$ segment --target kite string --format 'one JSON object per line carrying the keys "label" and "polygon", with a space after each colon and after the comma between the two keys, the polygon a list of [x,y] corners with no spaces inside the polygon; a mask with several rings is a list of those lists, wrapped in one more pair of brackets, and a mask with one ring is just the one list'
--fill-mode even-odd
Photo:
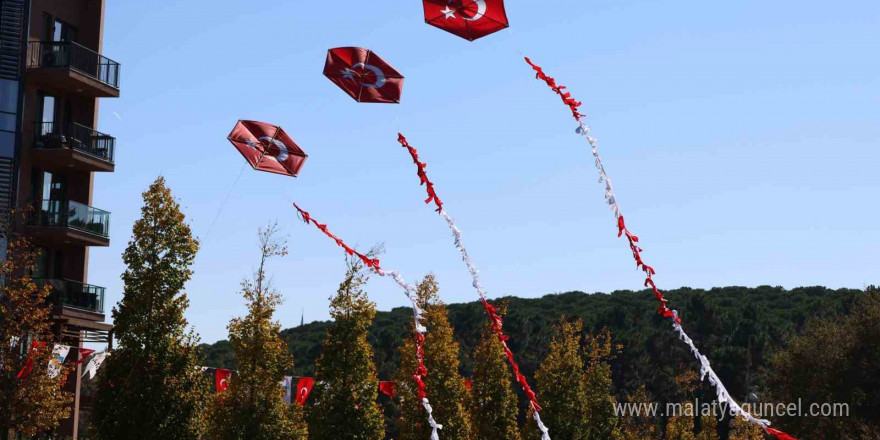
{"label": "kite string", "polygon": [[204,236],[201,241],[204,245],[212,230],[220,216],[224,208],[231,196],[245,170],[248,164],[246,163],[242,165],[242,166],[237,176],[218,209]]}
{"label": "kite string", "polygon": [[427,397],[427,386],[424,380],[428,373],[424,360],[424,344],[426,340],[425,336],[427,329],[422,323],[424,316],[424,311],[421,306],[416,287],[407,283],[403,277],[398,271],[392,270],[386,271],[381,268],[379,259],[373,259],[356,251],[329,231],[326,225],[318,223],[308,212],[303,210],[294,202],[293,205],[298,212],[298,216],[307,224],[312,223],[322,232],[337,243],[350,256],[354,256],[360,259],[364,265],[382,277],[391,277],[401,288],[412,304],[414,317],[414,326],[416,342],[416,357],[418,365],[413,377],[417,385],[417,394],[428,416],[428,422],[432,429],[431,440],[439,440],[438,430],[442,429],[442,425],[438,424],[433,417],[433,409]]}
{"label": "kite string", "polygon": [[538,413],[542,410],[538,402],[536,394],[529,385],[526,378],[521,372],[512,352],[507,343],[510,337],[503,332],[503,318],[497,313],[497,309],[488,302],[486,292],[479,280],[479,272],[473,263],[464,245],[461,232],[454,220],[443,208],[443,203],[435,192],[434,185],[427,176],[425,169],[428,164],[420,162],[417,150],[411,146],[402,134],[398,132],[398,141],[402,147],[406,148],[417,167],[417,174],[420,179],[420,185],[425,185],[428,197],[425,201],[426,205],[433,202],[437,208],[436,210],[444,219],[452,232],[455,246],[459,251],[472,279],[472,285],[477,292],[491,322],[491,328],[501,343],[506,357],[514,373],[517,382],[522,388],[534,411],[534,417],[542,433],[542,440],[550,440],[549,430],[542,422]]}
{"label": "kite string", "polygon": [[583,120],[587,116],[578,110],[582,103],[572,98],[570,93],[563,91],[566,87],[557,85],[554,78],[547,76],[543,71],[541,67],[534,64],[525,56],[525,61],[536,71],[536,78],[543,81],[556,93],[560,96],[563,102],[570,110],[578,125],[576,133],[585,137],[587,142],[590,146],[596,167],[599,173],[599,183],[605,183],[605,200],[612,210],[618,222],[618,237],[625,234],[638,268],[646,274],[645,287],[650,286],[659,304],[658,313],[672,321],[673,330],[678,333],[679,339],[689,346],[691,352],[700,363],[701,381],[708,377],[710,383],[716,390],[716,396],[718,401],[728,406],[732,414],[743,417],[746,421],[760,426],[766,433],[775,437],[780,440],[795,440],[790,436],[783,432],[771,428],[768,420],[755,418],[752,414],[742,408],[729,393],[726,388],[712,368],[707,357],[701,354],[691,339],[685,332],[681,324],[682,321],[677,311],[669,309],[666,305],[667,300],[656,286],[652,278],[656,272],[652,267],[646,264],[641,257],[642,249],[638,246],[639,239],[628,230],[613,191],[613,187],[598,153],[598,143],[596,139],[590,136],[590,128]]}

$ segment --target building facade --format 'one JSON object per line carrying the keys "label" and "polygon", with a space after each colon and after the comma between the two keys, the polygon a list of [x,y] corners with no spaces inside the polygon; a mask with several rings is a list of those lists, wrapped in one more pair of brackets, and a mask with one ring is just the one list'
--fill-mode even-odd
{"label": "building facade", "polygon": [[[23,219],[22,231],[33,240],[41,253],[33,278],[52,287],[53,321],[63,344],[78,347],[91,343],[112,343],[112,327],[105,322],[104,288],[90,283],[88,276],[89,249],[93,246],[109,246],[110,213],[92,206],[95,173],[114,171],[115,138],[97,130],[99,99],[119,97],[119,64],[101,54],[105,0],[0,0],[0,215],[8,217],[12,207],[21,213],[31,208]],[[83,387],[80,364],[74,380],[67,380],[76,397],[70,418],[63,422],[58,434],[76,439],[88,416],[93,403]]]}

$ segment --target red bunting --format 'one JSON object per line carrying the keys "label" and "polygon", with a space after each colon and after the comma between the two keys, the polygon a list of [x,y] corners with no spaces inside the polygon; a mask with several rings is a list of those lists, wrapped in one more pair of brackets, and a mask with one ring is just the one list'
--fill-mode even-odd
{"label": "red bunting", "polygon": [[[330,232],[325,224],[320,224],[307,212],[294,203],[293,205],[297,210],[301,219],[305,222],[313,224],[326,235],[332,239],[350,255],[357,256],[369,268],[381,276],[385,275],[380,266],[380,261],[377,259],[372,259],[356,251]],[[427,397],[426,391],[427,387],[423,379],[428,373],[427,369],[424,363],[424,350],[425,336],[415,331],[418,366],[417,371],[413,372],[413,377],[417,384],[418,398],[423,399]]]}
{"label": "red bunting", "polygon": [[306,402],[313,388],[315,382],[313,378],[303,377],[298,380],[297,386],[296,401],[299,406],[303,406]]}
{"label": "red bunting", "polygon": [[391,381],[379,381],[379,390],[384,394],[393,399],[396,394],[396,384]]}
{"label": "red bunting", "polygon": [[225,392],[228,388],[229,382],[232,377],[232,371],[227,369],[215,369],[215,388],[216,392]]}
{"label": "red bunting", "polygon": [[400,133],[398,133],[398,140],[401,145],[409,151],[414,163],[417,167],[417,174],[420,179],[420,185],[425,185],[429,197],[424,201],[427,204],[433,201],[437,207],[437,212],[442,211],[443,203],[436,194],[433,183],[429,179],[425,171],[427,164],[419,161],[417,150],[409,145],[405,137]]}
{"label": "red bunting", "polygon": [[[501,316],[497,314],[497,310],[483,298],[481,293],[481,300],[492,323],[492,329],[501,342],[508,360],[514,372],[516,380],[524,391],[533,408],[537,411],[541,411],[541,407],[538,403],[535,392],[531,388],[527,382],[525,376],[520,373],[519,367],[514,359],[514,355],[507,345],[508,336],[504,334],[502,329],[503,321]],[[434,189],[434,185],[428,177],[425,171],[427,164],[419,161],[419,157],[416,149],[410,145],[404,136],[398,132],[398,141],[409,153],[417,167],[417,174],[420,179],[420,185],[426,185],[429,198],[424,202],[429,204],[432,200],[437,207],[436,212],[443,214],[443,204],[437,195]]]}
{"label": "red bunting", "polygon": [[40,350],[46,347],[46,342],[33,341],[27,358],[23,367],[17,375],[17,379],[23,379],[28,377],[32,371],[34,367],[34,362],[33,358],[38,354]]}
{"label": "red bunting", "polygon": [[[628,230],[622,215],[618,215],[618,237],[625,235],[628,241],[634,259],[638,269],[642,270],[647,276],[644,285],[651,288],[659,304],[657,313],[680,324],[682,321],[675,312],[666,306],[667,300],[656,286],[652,278],[655,273],[654,268],[646,264],[641,257],[642,249],[638,246],[639,238]],[[543,81],[556,93],[560,96],[564,104],[569,107],[575,120],[580,123],[586,115],[579,112],[579,107],[583,104],[572,98],[570,93],[563,91],[566,87],[557,85],[555,79],[545,74],[540,66],[533,63],[527,56],[525,60],[536,72],[536,78]],[[775,437],[779,440],[797,440],[786,433],[761,425],[767,433]],[[590,143],[593,147],[595,156],[595,148],[594,140],[590,139]],[[597,166],[601,167],[601,163],[597,161]],[[586,127],[581,124],[579,129]]]}
{"label": "red bunting", "polygon": [[464,384],[467,389],[470,389],[472,386],[472,381],[470,380],[466,380],[465,379]]}

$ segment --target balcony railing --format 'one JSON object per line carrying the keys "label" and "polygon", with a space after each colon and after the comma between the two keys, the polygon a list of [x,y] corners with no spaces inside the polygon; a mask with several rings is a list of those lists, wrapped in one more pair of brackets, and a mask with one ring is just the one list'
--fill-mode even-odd
{"label": "balcony railing", "polygon": [[74,42],[44,42],[36,41],[30,43],[28,63],[28,68],[68,68],[76,70],[105,84],[117,89],[119,88],[119,74],[120,64],[103,56],[96,52]]}
{"label": "balcony railing", "polygon": [[75,201],[57,200],[42,200],[35,203],[35,209],[31,218],[31,226],[60,227],[75,229],[103,237],[109,237],[109,229],[110,213]]}
{"label": "balcony railing", "polygon": [[34,148],[69,148],[80,151],[108,162],[113,163],[114,159],[115,138],[77,123],[68,123],[64,124],[51,122],[39,122],[35,124]]}
{"label": "balcony railing", "polygon": [[100,313],[104,313],[104,304],[105,288],[71,280],[61,279],[34,279],[39,286],[47,285],[51,286],[50,300],[57,305],[90,311]]}

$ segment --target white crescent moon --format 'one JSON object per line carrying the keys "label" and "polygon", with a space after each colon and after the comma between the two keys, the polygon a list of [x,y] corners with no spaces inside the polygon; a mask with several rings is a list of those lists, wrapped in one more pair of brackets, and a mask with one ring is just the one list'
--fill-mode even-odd
{"label": "white crescent moon", "polygon": [[360,67],[366,70],[369,70],[374,73],[377,77],[376,82],[371,84],[362,82],[359,82],[361,86],[372,88],[382,88],[386,82],[386,78],[382,70],[374,66],[367,64],[361,63],[357,63],[352,66],[352,68]]}
{"label": "white crescent moon", "polygon": [[274,157],[280,162],[285,161],[289,156],[288,149],[284,143],[277,139],[273,139],[267,136],[259,137],[260,142],[266,143],[270,142],[274,144],[279,150],[278,154]]}
{"label": "white crescent moon", "polygon": [[465,17],[462,13],[462,18],[467,21],[476,21],[482,18],[487,11],[487,7],[486,0],[475,0],[476,5],[477,3],[478,11],[473,17],[469,18]]}
{"label": "white crescent moon", "polygon": [[226,389],[226,388],[228,385],[227,379],[221,379],[220,383],[220,387],[224,389]]}

